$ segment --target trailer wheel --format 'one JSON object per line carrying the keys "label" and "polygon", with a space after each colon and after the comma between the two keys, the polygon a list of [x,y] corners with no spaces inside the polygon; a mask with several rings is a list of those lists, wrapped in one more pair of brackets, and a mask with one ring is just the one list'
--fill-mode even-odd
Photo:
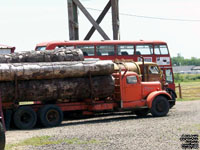
{"label": "trailer wheel", "polygon": [[167,99],[165,97],[161,96],[157,96],[153,101],[152,103],[151,114],[156,117],[159,117],[166,116],[169,111],[169,103]]}
{"label": "trailer wheel", "polygon": [[5,146],[6,139],[5,136],[5,131],[3,127],[3,125],[0,121],[0,150],[4,150]]}
{"label": "trailer wheel", "polygon": [[139,110],[133,112],[135,113],[137,117],[146,117],[149,112],[149,109],[143,109]]}
{"label": "trailer wheel", "polygon": [[59,107],[55,105],[47,105],[43,107],[39,110],[39,116],[41,124],[45,127],[52,127],[60,125],[63,119],[63,113]]}
{"label": "trailer wheel", "polygon": [[15,118],[13,119],[14,121],[15,126],[20,129],[32,129],[35,125],[37,120],[37,116],[36,113],[31,107],[27,106],[22,106],[18,108],[16,112],[15,112],[13,117]]}

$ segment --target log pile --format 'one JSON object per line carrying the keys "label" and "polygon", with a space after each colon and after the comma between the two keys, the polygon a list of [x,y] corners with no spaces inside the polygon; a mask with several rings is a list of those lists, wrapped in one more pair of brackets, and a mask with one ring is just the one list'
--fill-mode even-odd
{"label": "log pile", "polygon": [[53,62],[70,61],[83,61],[84,59],[84,57],[82,51],[79,49],[70,49],[60,48],[60,49],[45,51],[31,51],[14,53],[8,54],[0,55],[0,63],[15,63],[32,62]]}
{"label": "log pile", "polygon": [[4,55],[0,56],[0,86],[1,98],[3,102],[12,102],[35,101],[44,101],[42,102],[59,100],[78,101],[92,97],[95,98],[106,98],[112,95],[114,90],[114,83],[113,79],[111,75],[114,71],[114,64],[110,61],[83,61],[83,56],[82,51],[77,49],[73,50],[60,49],[53,51],[28,52],[19,54]]}

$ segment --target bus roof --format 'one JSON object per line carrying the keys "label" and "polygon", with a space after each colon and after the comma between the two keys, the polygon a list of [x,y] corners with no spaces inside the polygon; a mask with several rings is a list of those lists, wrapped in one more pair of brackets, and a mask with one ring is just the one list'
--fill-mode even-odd
{"label": "bus roof", "polygon": [[106,44],[134,44],[132,43],[137,44],[166,44],[166,42],[160,41],[142,41],[144,40],[136,41],[129,41],[113,40],[104,40],[100,41],[55,41],[45,42],[37,44],[37,46],[46,46],[51,44],[55,44],[64,45],[68,43],[73,44],[85,45],[92,44],[96,45],[103,44],[101,45]]}

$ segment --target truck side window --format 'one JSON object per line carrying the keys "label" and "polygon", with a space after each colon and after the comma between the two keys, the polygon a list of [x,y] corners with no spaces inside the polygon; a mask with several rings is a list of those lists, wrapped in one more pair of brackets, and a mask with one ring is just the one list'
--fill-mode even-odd
{"label": "truck side window", "polygon": [[133,84],[137,83],[137,77],[135,76],[127,76],[127,80],[126,78],[127,84]]}

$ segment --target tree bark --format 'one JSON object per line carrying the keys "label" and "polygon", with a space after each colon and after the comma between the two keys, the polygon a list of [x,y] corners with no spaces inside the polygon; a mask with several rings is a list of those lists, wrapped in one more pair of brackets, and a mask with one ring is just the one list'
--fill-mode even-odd
{"label": "tree bark", "polygon": [[14,81],[15,79],[20,80],[29,80],[38,79],[36,80],[47,79],[65,78],[74,77],[81,77],[88,76],[89,72],[92,76],[107,75],[111,75],[114,71],[114,65],[112,61],[74,61],[72,62],[49,62],[43,63],[45,62],[35,63],[24,63],[0,64],[0,81]]}
{"label": "tree bark", "polygon": [[92,77],[90,82],[90,77],[78,78],[54,79],[46,80],[23,80],[16,82],[0,82],[0,86],[1,98],[3,102],[14,102],[19,101],[17,102],[30,101],[44,101],[42,102],[49,101],[65,100],[72,101],[80,101],[84,99],[91,98],[91,96],[94,98],[105,98],[111,96],[112,96],[114,89],[114,81],[111,75],[106,75],[108,76],[100,76]]}
{"label": "tree bark", "polygon": [[82,51],[79,49],[59,48],[61,49],[52,50],[40,51],[33,51],[21,52],[9,54],[4,55],[0,55],[0,63],[12,63],[29,62],[52,62],[69,61],[83,61],[84,59],[84,57]]}

